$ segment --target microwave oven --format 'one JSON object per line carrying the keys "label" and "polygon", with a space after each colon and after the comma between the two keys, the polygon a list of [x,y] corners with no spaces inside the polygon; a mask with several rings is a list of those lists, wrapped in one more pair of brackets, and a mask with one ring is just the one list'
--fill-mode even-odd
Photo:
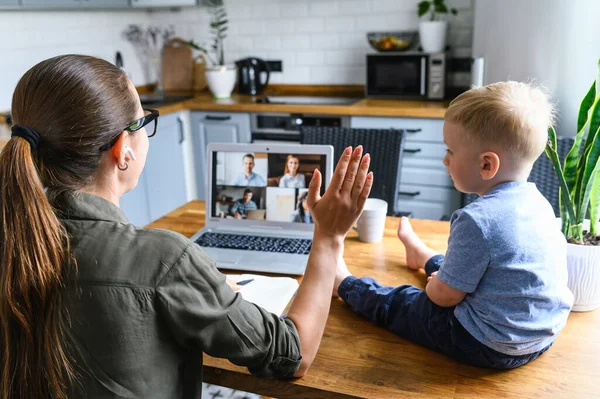
{"label": "microwave oven", "polygon": [[370,54],[366,55],[366,69],[367,73],[365,90],[366,97],[379,98],[406,99],[437,100],[444,100],[446,93],[447,62],[445,53],[399,52]]}

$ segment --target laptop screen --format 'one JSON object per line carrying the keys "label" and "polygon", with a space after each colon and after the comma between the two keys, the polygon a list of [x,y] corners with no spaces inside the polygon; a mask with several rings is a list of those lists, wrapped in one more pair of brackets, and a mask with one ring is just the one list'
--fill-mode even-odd
{"label": "laptop screen", "polygon": [[327,174],[327,157],[323,154],[302,154],[254,152],[214,151],[212,158],[212,218],[256,220],[272,222],[313,223],[306,201],[309,184],[313,176],[313,172],[317,167],[323,176],[321,194],[324,193],[325,182],[329,182]]}

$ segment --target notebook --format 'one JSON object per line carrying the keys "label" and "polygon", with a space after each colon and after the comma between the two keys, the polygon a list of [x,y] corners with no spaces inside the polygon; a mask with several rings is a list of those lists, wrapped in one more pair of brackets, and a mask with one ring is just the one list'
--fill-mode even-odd
{"label": "notebook", "polygon": [[303,275],[312,243],[314,228],[306,202],[308,187],[316,168],[321,172],[322,178],[321,195],[328,185],[333,171],[333,147],[326,145],[236,144],[210,143],[207,148],[206,225],[191,238],[215,261],[218,268],[257,272]]}
{"label": "notebook", "polygon": [[257,305],[276,315],[281,316],[297,290],[299,285],[296,279],[285,277],[267,277],[253,274],[231,275],[227,274],[227,278],[236,282],[244,280],[253,279],[254,280],[242,286],[240,293],[244,299]]}

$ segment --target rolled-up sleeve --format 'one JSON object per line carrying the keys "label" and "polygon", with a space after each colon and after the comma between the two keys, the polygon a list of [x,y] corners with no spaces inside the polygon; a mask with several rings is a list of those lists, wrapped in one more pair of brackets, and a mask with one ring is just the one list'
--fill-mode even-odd
{"label": "rolled-up sleeve", "polygon": [[299,367],[301,359],[300,344],[297,330],[292,320],[280,318],[253,304],[242,299],[241,295],[234,293],[225,281],[225,276],[217,270],[213,261],[195,244],[190,244],[156,287],[158,312],[165,319],[169,329],[182,347],[198,347],[204,352],[214,357],[225,358],[238,365],[247,367],[251,373],[262,377],[279,378],[291,378]]}

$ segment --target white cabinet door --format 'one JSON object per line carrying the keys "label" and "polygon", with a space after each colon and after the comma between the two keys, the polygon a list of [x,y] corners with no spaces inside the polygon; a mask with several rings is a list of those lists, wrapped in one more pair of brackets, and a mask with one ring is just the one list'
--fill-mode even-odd
{"label": "white cabinet door", "polygon": [[198,196],[200,200],[205,200],[206,192],[206,177],[207,173],[206,166],[206,150],[209,143],[251,143],[250,115],[245,113],[197,112],[193,112],[191,116],[194,154]]}
{"label": "white cabinet door", "polygon": [[150,146],[144,171],[148,189],[149,215],[152,222],[183,205],[187,202],[186,177],[183,150],[184,140],[183,123],[179,114],[170,114],[159,118],[158,130],[155,136],[150,139]]}
{"label": "white cabinet door", "polygon": [[125,7],[129,7],[129,0],[80,0],[81,5],[85,7],[96,8],[112,8]]}
{"label": "white cabinet door", "polygon": [[22,5],[25,7],[47,8],[64,7],[72,7],[74,8],[81,7],[80,0],[22,0]]}
{"label": "white cabinet door", "polygon": [[197,5],[197,0],[131,0],[131,5],[134,7],[167,7],[188,6],[192,6]]}
{"label": "white cabinet door", "polygon": [[20,4],[19,1],[20,0],[0,0],[0,6],[17,6]]}
{"label": "white cabinet door", "polygon": [[120,201],[120,206],[132,224],[139,226],[145,226],[187,202],[186,178],[183,157],[183,127],[179,114],[170,114],[159,118],[158,130],[155,136],[149,139],[150,144],[145,166],[137,185],[134,189],[123,196]]}

